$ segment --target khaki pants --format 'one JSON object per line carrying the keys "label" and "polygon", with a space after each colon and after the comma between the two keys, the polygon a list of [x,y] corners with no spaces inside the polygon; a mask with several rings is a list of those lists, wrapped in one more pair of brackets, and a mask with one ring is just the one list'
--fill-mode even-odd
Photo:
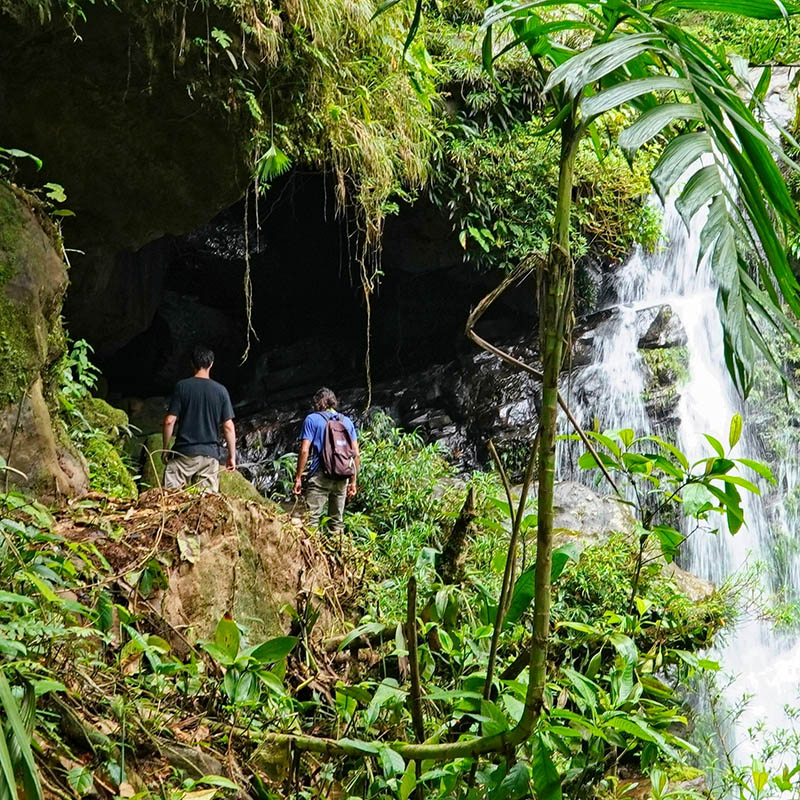
{"label": "khaki pants", "polygon": [[219,491],[219,462],[217,458],[200,455],[191,456],[178,454],[173,456],[167,463],[164,478],[164,488],[170,489],[183,488],[188,484],[193,484],[204,488],[208,488],[215,492]]}
{"label": "khaki pants", "polygon": [[316,472],[308,481],[305,494],[305,498],[309,509],[309,514],[311,525],[318,525],[326,502],[330,521],[330,529],[336,531],[342,529],[343,519],[343,513],[345,505],[348,479],[334,479]]}

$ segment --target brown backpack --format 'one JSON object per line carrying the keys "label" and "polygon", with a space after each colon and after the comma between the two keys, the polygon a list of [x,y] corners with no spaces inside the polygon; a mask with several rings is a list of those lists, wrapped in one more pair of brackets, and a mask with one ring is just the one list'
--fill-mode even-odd
{"label": "brown backpack", "polygon": [[323,412],[319,412],[326,421],[322,447],[320,454],[320,461],[323,471],[328,477],[336,479],[343,479],[352,477],[355,472],[355,452],[351,435],[342,421],[339,417],[327,417]]}

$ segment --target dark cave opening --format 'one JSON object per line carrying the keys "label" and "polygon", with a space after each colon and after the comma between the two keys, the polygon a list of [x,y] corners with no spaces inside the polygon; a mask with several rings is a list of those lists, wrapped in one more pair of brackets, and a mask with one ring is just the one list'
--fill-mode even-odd
{"label": "dark cave opening", "polygon": [[[102,341],[93,342],[112,398],[159,396],[169,394],[175,381],[189,373],[189,351],[200,340],[217,352],[214,376],[228,386],[237,405],[250,408],[293,401],[326,383],[342,389],[365,385],[367,312],[355,257],[352,225],[336,213],[331,188],[323,174],[294,172],[279,182],[255,205],[251,198],[246,232],[243,200],[189,234],[161,239],[122,259],[124,270],[141,268],[142,296],[156,296],[149,325],[120,347],[104,350]],[[387,220],[381,256],[379,289],[371,299],[371,374],[374,382],[393,380],[435,364],[448,362],[474,349],[464,336],[464,323],[471,307],[494,285],[498,276],[479,273],[465,262],[455,234],[440,212],[424,198]],[[496,337],[508,337],[531,331],[533,306],[530,289],[522,289],[506,295],[481,325]],[[253,333],[248,361],[240,363],[246,344],[245,281],[245,235],[250,253]],[[98,309],[123,326],[126,315],[143,313],[120,303],[120,310]],[[160,272],[152,268],[152,252],[160,253]],[[81,321],[68,319],[71,328],[80,331]]]}

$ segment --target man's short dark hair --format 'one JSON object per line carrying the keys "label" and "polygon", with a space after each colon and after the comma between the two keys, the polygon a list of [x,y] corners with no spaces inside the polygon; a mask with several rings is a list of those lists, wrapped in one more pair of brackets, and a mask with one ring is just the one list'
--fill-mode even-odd
{"label": "man's short dark hair", "polygon": [[330,389],[326,387],[322,387],[314,394],[313,402],[315,410],[323,411],[329,409],[338,409],[338,400],[334,392]]}
{"label": "man's short dark hair", "polygon": [[195,370],[206,369],[210,368],[214,361],[214,354],[211,349],[203,345],[198,345],[193,348],[191,356],[192,363]]}

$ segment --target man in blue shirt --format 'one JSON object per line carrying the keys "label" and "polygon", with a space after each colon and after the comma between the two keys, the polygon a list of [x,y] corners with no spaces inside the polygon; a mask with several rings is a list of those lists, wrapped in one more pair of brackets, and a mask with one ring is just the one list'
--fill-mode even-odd
{"label": "man in blue shirt", "polygon": [[[305,418],[301,434],[301,441],[293,493],[300,495],[303,491],[303,476],[307,477],[305,498],[309,509],[310,523],[318,526],[326,501],[331,531],[341,530],[346,499],[354,496],[356,492],[359,455],[356,430],[350,418],[337,412],[338,401],[333,391],[324,386],[315,393],[313,401],[313,412]],[[334,478],[324,474],[320,459],[326,429],[329,419],[338,419],[343,423],[350,437],[355,458],[352,478]]]}

